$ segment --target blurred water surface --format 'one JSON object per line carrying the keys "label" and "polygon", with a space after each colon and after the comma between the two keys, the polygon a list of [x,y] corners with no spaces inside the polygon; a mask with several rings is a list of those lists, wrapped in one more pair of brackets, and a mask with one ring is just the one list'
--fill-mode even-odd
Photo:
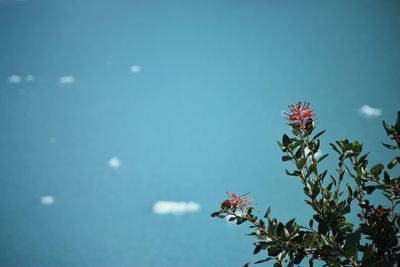
{"label": "blurred water surface", "polygon": [[[272,205],[272,215],[286,221],[294,217],[304,223],[312,212],[304,206],[301,185],[292,177],[286,177],[276,142],[288,128],[280,114],[289,104],[301,100],[310,101],[319,117],[319,127],[329,129],[323,139],[323,152],[330,152],[327,143],[340,138],[361,139],[373,160],[388,159],[393,155],[380,148],[385,135],[381,127],[381,119],[393,121],[399,108],[400,90],[400,5],[398,1],[268,1],[262,0],[172,1],[110,1],[0,0],[0,213],[0,267],[51,267],[116,266],[161,267],[240,266],[247,261],[262,258],[252,256],[252,239],[244,235],[249,229],[210,218],[210,213],[216,210],[227,192],[250,193],[261,213]],[[162,215],[152,212],[156,201],[194,202],[201,206],[185,212]],[[362,116],[358,111],[365,104],[382,110],[382,116]],[[334,159],[326,161],[324,166],[334,168]]]}

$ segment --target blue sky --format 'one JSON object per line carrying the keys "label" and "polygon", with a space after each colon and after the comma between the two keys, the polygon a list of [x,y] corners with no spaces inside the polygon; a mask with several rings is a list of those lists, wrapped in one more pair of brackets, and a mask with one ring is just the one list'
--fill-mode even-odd
{"label": "blue sky", "polygon": [[[301,186],[293,177],[286,177],[276,141],[289,130],[280,113],[290,104],[299,101],[310,101],[319,119],[318,128],[328,130],[322,138],[322,150],[333,155],[326,144],[341,138],[359,139],[371,154],[371,162],[387,161],[394,155],[380,147],[386,136],[380,124],[383,119],[393,122],[400,107],[400,4],[396,1],[237,1],[108,1],[0,0],[0,121],[2,125],[0,135],[0,211],[3,215],[0,221],[0,266],[155,266],[240,266],[246,261],[257,260],[252,255],[252,239],[243,235],[249,229],[210,219],[209,214],[217,209],[226,192],[250,193],[261,212],[272,205],[272,215],[284,220],[294,217],[303,222],[311,212],[304,204]],[[154,213],[153,206],[160,201],[171,201],[172,205],[163,208],[176,213],[162,215]],[[331,157],[323,167],[333,169],[336,163]]]}

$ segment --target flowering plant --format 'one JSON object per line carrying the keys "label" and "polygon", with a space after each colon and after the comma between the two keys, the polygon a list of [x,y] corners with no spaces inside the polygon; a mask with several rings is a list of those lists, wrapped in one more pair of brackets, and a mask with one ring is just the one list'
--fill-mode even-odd
{"label": "flowering plant", "polygon": [[[222,202],[220,210],[211,214],[212,217],[226,218],[239,224],[249,221],[252,232],[248,234],[256,237],[254,255],[264,251],[265,256],[254,263],[262,263],[274,260],[274,267],[299,265],[304,266],[303,260],[308,260],[308,265],[313,266],[315,261],[322,261],[327,266],[400,266],[400,247],[398,243],[400,226],[399,213],[395,210],[400,201],[400,176],[395,177],[394,168],[400,161],[400,156],[395,157],[385,166],[382,162],[369,167],[368,154],[363,152],[363,145],[357,141],[341,140],[329,144],[338,157],[338,166],[334,172],[328,174],[328,170],[321,170],[319,165],[329,154],[317,158],[316,154],[320,147],[320,137],[325,131],[312,135],[316,127],[314,112],[307,103],[299,103],[289,106],[290,112],[285,114],[292,131],[292,136],[284,134],[278,145],[283,153],[282,160],[293,162],[294,170],[286,170],[286,175],[298,177],[302,185],[305,196],[305,203],[313,209],[314,214],[307,226],[301,226],[293,219],[285,223],[270,217],[270,207],[262,218],[254,214],[253,203],[247,195],[228,194],[228,199]],[[395,143],[391,144],[382,143],[387,149],[400,150],[400,110],[395,124],[389,127],[383,120],[383,126],[388,136]],[[374,192],[381,192],[389,202],[388,207],[371,205],[367,197]],[[357,223],[349,221],[347,215],[358,206],[359,210]]]}

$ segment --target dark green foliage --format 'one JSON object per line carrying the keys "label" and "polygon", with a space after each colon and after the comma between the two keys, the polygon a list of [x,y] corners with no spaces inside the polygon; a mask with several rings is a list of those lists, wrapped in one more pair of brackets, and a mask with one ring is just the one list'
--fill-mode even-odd
{"label": "dark green foliage", "polygon": [[[292,114],[290,118],[293,136],[283,135],[282,142],[277,142],[283,153],[282,161],[289,161],[293,163],[294,170],[285,170],[287,175],[296,177],[300,180],[306,198],[305,203],[311,207],[314,213],[307,227],[299,226],[293,218],[285,223],[270,217],[270,207],[261,220],[253,214],[254,208],[250,206],[241,207],[242,213],[237,214],[238,204],[234,199],[224,201],[220,211],[214,213],[210,216],[222,218],[229,216],[229,221],[234,221],[238,224],[249,222],[253,231],[249,235],[254,236],[257,240],[254,244],[253,254],[264,256],[254,264],[264,263],[274,260],[273,267],[292,266],[313,266],[316,260],[324,262],[326,266],[400,266],[400,248],[399,244],[400,216],[396,208],[400,202],[400,177],[395,175],[394,169],[400,164],[400,156],[396,156],[386,164],[380,163],[369,165],[368,153],[363,152],[363,145],[359,142],[346,139],[337,141],[329,144],[338,157],[338,162],[336,170],[328,174],[328,170],[321,170],[319,163],[329,155],[324,155],[318,159],[316,155],[320,146],[320,138],[325,131],[320,132],[311,137],[315,125],[312,119],[313,115],[307,106],[292,106]],[[393,150],[400,150],[400,112],[398,112],[395,124],[389,127],[387,123],[383,121],[383,127],[392,143],[383,143],[384,147]],[[372,205],[367,198],[372,194],[383,194],[388,201],[385,205]],[[347,215],[356,209],[359,220],[356,225],[348,221]],[[296,107],[300,107],[300,112],[296,113]],[[300,114],[308,114],[303,118]],[[250,262],[244,265],[249,266]]]}

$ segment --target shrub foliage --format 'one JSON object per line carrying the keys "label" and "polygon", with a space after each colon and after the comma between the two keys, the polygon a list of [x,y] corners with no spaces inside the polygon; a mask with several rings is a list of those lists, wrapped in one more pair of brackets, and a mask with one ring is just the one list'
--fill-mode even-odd
{"label": "shrub foliage", "polygon": [[[400,223],[399,214],[395,208],[400,202],[400,176],[395,177],[395,168],[400,162],[400,156],[396,157],[386,164],[380,163],[371,165],[361,143],[357,141],[341,140],[329,144],[339,160],[336,170],[332,172],[322,169],[319,165],[329,154],[316,157],[320,147],[320,137],[325,131],[314,134],[316,127],[314,114],[308,103],[300,103],[289,106],[290,110],[286,115],[292,134],[284,134],[278,145],[283,153],[282,161],[291,162],[294,167],[292,170],[285,169],[287,175],[297,177],[301,183],[306,198],[305,203],[311,207],[314,213],[307,226],[301,226],[293,219],[285,223],[271,217],[269,208],[263,217],[257,216],[251,200],[247,195],[228,194],[228,198],[222,203],[219,211],[212,213],[211,217],[227,218],[238,225],[247,222],[252,231],[248,234],[255,237],[254,254],[266,255],[254,263],[274,262],[273,267],[303,265],[313,266],[315,261],[321,261],[327,266],[396,266],[400,264],[400,247],[398,243]],[[385,148],[398,151],[400,147],[400,110],[395,124],[390,126],[383,120],[383,127],[391,142],[382,144]],[[372,204],[367,197],[374,192],[380,192],[388,201],[387,206]],[[349,221],[347,217],[358,204],[358,223]]]}

